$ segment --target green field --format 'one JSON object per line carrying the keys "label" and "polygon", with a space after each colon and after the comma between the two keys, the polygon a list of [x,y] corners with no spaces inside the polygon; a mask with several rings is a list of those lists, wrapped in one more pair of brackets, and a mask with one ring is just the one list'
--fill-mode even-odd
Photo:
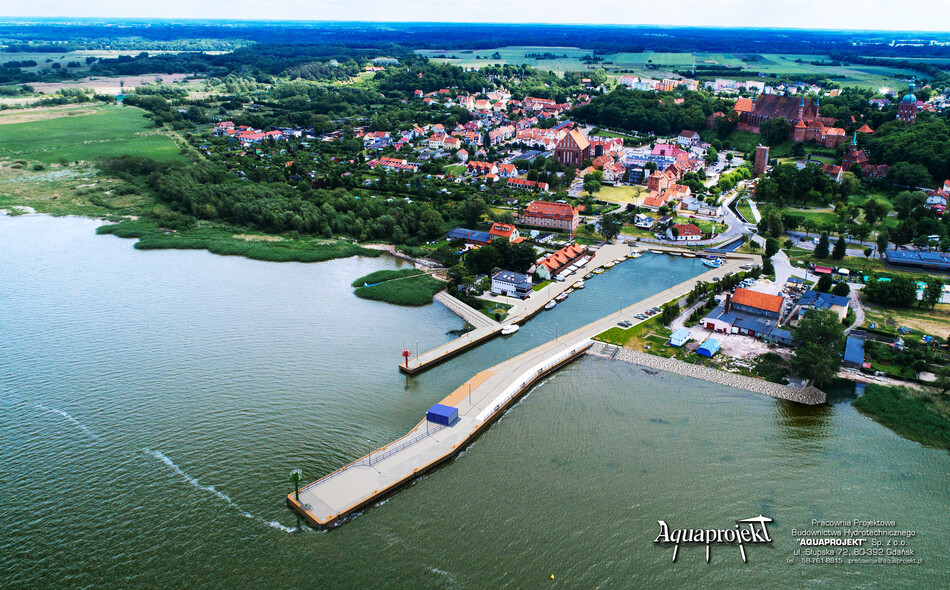
{"label": "green field", "polygon": [[[497,64],[530,65],[542,70],[551,70],[561,73],[569,71],[584,71],[591,68],[603,67],[613,74],[622,71],[652,78],[671,76],[672,70],[690,69],[694,65],[742,66],[742,70],[723,77],[741,79],[753,78],[756,73],[783,75],[805,75],[816,74],[831,77],[843,85],[877,89],[883,86],[897,87],[898,81],[913,77],[915,73],[906,69],[860,65],[846,66],[814,65],[808,62],[831,62],[827,55],[713,53],[664,53],[647,51],[640,53],[619,53],[604,55],[604,61],[590,66],[580,61],[581,57],[594,53],[589,49],[570,47],[532,47],[511,46],[494,49],[466,50],[417,50],[418,54],[426,56],[440,62],[446,62],[468,68]],[[525,54],[546,52],[558,55],[556,59],[538,60]],[[501,58],[490,58],[496,51]]]}
{"label": "green field", "polygon": [[[171,138],[160,133],[138,108],[114,106],[77,108],[76,113],[90,113],[20,123],[0,124],[0,160],[20,159],[45,163],[53,163],[62,160],[72,162],[127,155],[147,156],[157,160],[171,160],[180,158],[179,149]],[[17,111],[10,111],[0,117],[15,114]]]}

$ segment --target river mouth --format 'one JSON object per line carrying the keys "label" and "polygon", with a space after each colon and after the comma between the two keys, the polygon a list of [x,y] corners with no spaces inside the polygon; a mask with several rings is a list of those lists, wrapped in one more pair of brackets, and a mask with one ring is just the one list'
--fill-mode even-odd
{"label": "river mouth", "polygon": [[[534,587],[555,580],[573,587],[737,587],[750,572],[792,587],[820,583],[939,588],[946,575],[937,559],[948,542],[948,454],[907,441],[854,411],[847,398],[813,409],[663,372],[652,375],[624,363],[585,357],[542,382],[455,460],[327,535],[300,525],[284,504],[290,469],[300,467],[311,480],[405,433],[431,404],[484,368],[609,312],[626,299],[703,271],[699,261],[647,255],[604,272],[553,311],[542,313],[509,338],[497,339],[416,377],[398,374],[401,349],[434,348],[464,323],[440,305],[399,308],[354,297],[349,283],[356,277],[402,264],[390,258],[275,264],[198,252],[133,250],[131,241],[96,235],[89,220],[0,216],[0,477],[1,570],[11,586],[280,586],[329,587]],[[792,566],[792,528],[848,516],[889,519],[921,532],[914,544],[926,561],[918,566]],[[775,519],[773,545],[750,547],[745,565],[734,548],[714,548],[709,566],[702,547],[683,547],[674,567],[668,549],[653,544],[660,518],[675,526],[722,527],[760,513]]]}

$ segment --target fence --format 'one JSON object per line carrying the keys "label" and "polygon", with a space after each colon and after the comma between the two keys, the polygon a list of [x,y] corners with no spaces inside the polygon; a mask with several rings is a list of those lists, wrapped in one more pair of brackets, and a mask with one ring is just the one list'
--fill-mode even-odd
{"label": "fence", "polygon": [[446,426],[432,424],[430,423],[426,432],[418,434],[412,438],[406,439],[393,446],[387,447],[385,451],[372,453],[358,460],[346,465],[315,481],[301,488],[300,491],[302,492],[312,487],[330,480],[343,473],[350,468],[358,466],[372,466],[373,463],[377,463],[403,450],[440,431]]}

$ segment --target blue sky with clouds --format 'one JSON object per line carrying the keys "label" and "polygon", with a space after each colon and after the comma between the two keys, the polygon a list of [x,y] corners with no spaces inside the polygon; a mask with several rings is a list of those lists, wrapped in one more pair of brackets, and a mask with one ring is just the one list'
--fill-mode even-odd
{"label": "blue sky with clouds", "polygon": [[261,19],[286,20],[312,20],[502,22],[652,24],[698,26],[828,28],[833,29],[950,30],[950,0],[800,0],[781,2],[756,0],[680,0],[661,2],[653,0],[523,0],[507,3],[484,0],[167,0],[144,2],[120,0],[0,0],[0,16],[39,16]]}

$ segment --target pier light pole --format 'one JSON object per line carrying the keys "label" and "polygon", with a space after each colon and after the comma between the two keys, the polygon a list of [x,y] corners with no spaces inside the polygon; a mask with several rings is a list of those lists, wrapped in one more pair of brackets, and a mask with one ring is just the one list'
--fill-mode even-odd
{"label": "pier light pole", "polygon": [[295,497],[298,503],[300,502],[299,495],[299,484],[302,479],[302,470],[298,468],[291,471],[290,474],[290,480],[295,486]]}

